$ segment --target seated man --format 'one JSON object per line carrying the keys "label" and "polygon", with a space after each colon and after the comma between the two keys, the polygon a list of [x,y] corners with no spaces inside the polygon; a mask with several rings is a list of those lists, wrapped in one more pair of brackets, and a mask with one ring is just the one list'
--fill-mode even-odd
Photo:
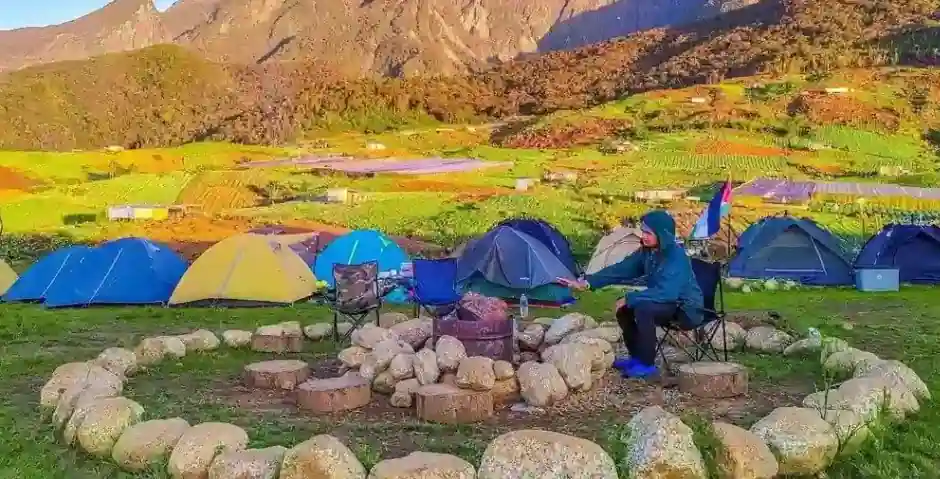
{"label": "seated man", "polygon": [[676,243],[675,221],[666,211],[653,210],[641,218],[641,248],[620,262],[574,282],[559,277],[560,284],[576,289],[598,289],[609,285],[622,284],[645,275],[647,283],[647,290],[631,292],[617,301],[616,314],[630,358],[617,360],[614,365],[626,375],[632,377],[645,377],[656,373],[655,361],[656,351],[656,327],[675,322],[686,328],[692,329],[703,322],[703,295],[694,276],[690,260],[681,246]]}

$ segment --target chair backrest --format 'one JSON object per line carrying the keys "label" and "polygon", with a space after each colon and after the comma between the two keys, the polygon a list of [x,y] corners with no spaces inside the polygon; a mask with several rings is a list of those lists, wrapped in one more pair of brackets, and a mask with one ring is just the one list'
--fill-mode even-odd
{"label": "chair backrest", "polygon": [[718,262],[711,262],[696,258],[690,258],[694,276],[702,292],[706,319],[713,319],[719,310],[715,306],[723,307],[723,305],[717,304],[716,298],[719,294],[721,286],[722,264]]}
{"label": "chair backrest", "polygon": [[414,289],[416,299],[424,304],[454,302],[461,299],[456,287],[457,269],[457,258],[444,258],[442,259],[417,259],[413,260],[414,274]]}
{"label": "chair backrest", "polygon": [[369,262],[364,264],[352,265],[334,264],[333,269],[333,277],[336,289],[336,303],[340,306],[347,309],[360,308],[365,308],[376,306],[380,303],[380,298],[378,280],[378,262]]}

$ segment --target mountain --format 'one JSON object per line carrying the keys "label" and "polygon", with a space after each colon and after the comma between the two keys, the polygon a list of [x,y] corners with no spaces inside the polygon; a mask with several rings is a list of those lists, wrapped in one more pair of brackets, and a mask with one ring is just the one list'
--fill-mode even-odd
{"label": "mountain", "polygon": [[180,0],[164,13],[156,11],[151,0],[115,0],[103,8],[77,20],[60,25],[0,32],[0,46],[10,46],[0,54],[0,70],[142,48],[159,43],[173,43],[199,51],[210,60],[243,64],[313,59],[347,72],[397,76],[421,73],[450,74],[467,72],[516,58],[520,54],[573,48],[650,28],[684,24],[718,15],[753,3],[758,0],[284,0]]}

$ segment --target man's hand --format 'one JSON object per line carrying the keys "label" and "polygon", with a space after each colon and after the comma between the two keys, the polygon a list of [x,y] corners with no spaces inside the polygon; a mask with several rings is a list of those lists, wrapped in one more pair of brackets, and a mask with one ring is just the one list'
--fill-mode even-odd
{"label": "man's hand", "polygon": [[586,290],[590,288],[590,286],[587,280],[583,278],[580,278],[576,280],[571,280],[566,278],[558,277],[556,279],[556,283],[569,288],[577,290]]}

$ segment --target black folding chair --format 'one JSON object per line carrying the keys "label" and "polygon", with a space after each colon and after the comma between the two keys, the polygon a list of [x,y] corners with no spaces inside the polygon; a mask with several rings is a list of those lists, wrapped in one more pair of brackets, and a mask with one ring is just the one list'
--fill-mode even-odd
{"label": "black folding chair", "polygon": [[[726,314],[724,308],[723,288],[721,279],[723,266],[720,262],[711,262],[696,258],[690,258],[694,275],[703,294],[703,306],[702,311],[704,318],[703,322],[695,328],[686,328],[678,322],[672,322],[662,327],[665,333],[657,345],[657,351],[668,368],[668,361],[663,348],[667,342],[678,348],[694,361],[710,360],[717,361],[728,361],[728,350],[726,330]],[[720,331],[722,342],[721,351],[714,347],[713,340]],[[689,343],[691,347],[684,346]]]}
{"label": "black folding chair", "polygon": [[333,266],[333,276],[336,288],[327,296],[327,302],[333,313],[334,342],[341,342],[338,326],[340,315],[354,324],[342,337],[343,343],[351,338],[352,331],[362,326],[370,313],[374,313],[378,322],[382,305],[383,292],[379,282],[378,262],[370,262],[353,266],[337,264]]}

